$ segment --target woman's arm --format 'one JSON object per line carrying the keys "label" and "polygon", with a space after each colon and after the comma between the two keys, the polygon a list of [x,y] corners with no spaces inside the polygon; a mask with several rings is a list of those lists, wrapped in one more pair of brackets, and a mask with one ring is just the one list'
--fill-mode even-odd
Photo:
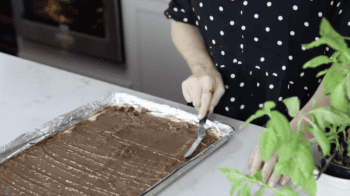
{"label": "woman's arm", "polygon": [[[322,82],[317,90],[313,96],[306,105],[302,108],[297,116],[292,120],[290,124],[292,129],[292,132],[295,132],[297,129],[298,122],[301,116],[311,111],[312,109],[312,99],[316,99],[317,103],[317,107],[330,106],[330,99],[331,99],[330,95],[326,95],[323,99],[322,96],[324,92],[323,84],[323,80]],[[305,134],[305,138],[303,139],[309,140],[313,138],[313,136],[310,132],[303,130],[302,130]],[[312,125],[308,122],[304,120],[301,123],[301,127],[307,125],[311,126]],[[310,119],[311,121],[311,114],[307,115],[305,117]],[[333,65],[332,68],[334,68],[337,70],[339,69]],[[345,67],[350,68],[350,65],[346,65]]]}
{"label": "woman's arm", "polygon": [[214,64],[205,47],[204,41],[202,39],[199,31],[194,27],[188,24],[183,23],[172,20],[171,31],[172,40],[177,49],[187,63],[193,74],[200,69],[207,68],[211,69],[215,69]]}

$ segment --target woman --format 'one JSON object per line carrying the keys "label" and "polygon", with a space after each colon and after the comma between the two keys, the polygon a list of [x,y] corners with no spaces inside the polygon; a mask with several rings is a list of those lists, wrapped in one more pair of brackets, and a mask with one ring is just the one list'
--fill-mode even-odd
{"label": "woman", "polygon": [[[183,94],[187,102],[191,102],[199,111],[199,119],[203,118],[208,112],[212,112],[243,121],[245,121],[259,109],[263,107],[263,103],[267,101],[275,101],[276,109],[287,117],[291,124],[294,132],[300,115],[312,110],[311,99],[316,98],[318,106],[329,105],[329,99],[322,99],[323,87],[320,85],[323,77],[315,78],[318,72],[331,67],[330,64],[311,69],[302,69],[303,64],[316,56],[323,55],[331,56],[334,50],[323,45],[312,49],[306,50],[301,44],[309,43],[319,38],[319,28],[322,17],[326,18],[338,33],[348,37],[350,30],[350,14],[346,12],[350,2],[343,0],[308,0],[304,1],[298,0],[281,1],[273,0],[172,0],[164,13],[167,18],[172,20],[172,40],[192,71],[192,75],[182,83]],[[252,171],[262,168],[264,182],[274,185],[280,180],[283,186],[291,179],[287,176],[274,177],[273,169],[278,157],[278,153],[269,162],[264,165],[257,151],[250,155],[253,159],[249,165]],[[300,100],[302,109],[298,116],[294,118],[290,117],[282,100],[296,95]],[[253,121],[255,125],[264,126],[269,119],[266,115]],[[311,133],[305,131],[306,135],[304,139],[312,139]]]}

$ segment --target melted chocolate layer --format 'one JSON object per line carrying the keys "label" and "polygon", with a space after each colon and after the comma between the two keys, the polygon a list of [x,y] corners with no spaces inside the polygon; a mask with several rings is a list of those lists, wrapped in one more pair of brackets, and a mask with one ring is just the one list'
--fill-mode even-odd
{"label": "melted chocolate layer", "polygon": [[[149,189],[162,179],[188,161],[183,157],[197,137],[198,126],[184,122],[176,122],[146,113],[144,108],[135,109],[131,107],[105,106],[97,113],[97,117],[85,120],[68,129],[60,131],[44,141],[0,164],[0,193],[7,193],[7,195],[62,196],[72,195],[129,196],[137,196]],[[220,139],[208,133],[202,144],[192,157],[203,151],[207,147]]]}

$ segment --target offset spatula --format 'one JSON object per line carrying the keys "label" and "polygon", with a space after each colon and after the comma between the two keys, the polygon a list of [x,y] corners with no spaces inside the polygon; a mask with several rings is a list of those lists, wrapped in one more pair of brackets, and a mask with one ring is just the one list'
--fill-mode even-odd
{"label": "offset spatula", "polygon": [[[206,122],[208,114],[203,118],[203,119],[199,121],[199,125],[198,134],[197,138],[190,149],[188,151],[185,156],[185,158],[189,158],[197,149],[200,145],[202,141],[206,135],[206,131],[204,127],[204,125]],[[190,103],[188,103],[186,104],[193,107],[194,106]]]}

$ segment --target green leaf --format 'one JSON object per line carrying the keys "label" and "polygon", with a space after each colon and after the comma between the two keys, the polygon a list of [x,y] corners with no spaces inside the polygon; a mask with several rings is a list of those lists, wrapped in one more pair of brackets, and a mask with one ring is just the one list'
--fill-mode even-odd
{"label": "green leaf", "polygon": [[321,55],[316,57],[315,57],[307,62],[303,65],[303,69],[310,68],[314,68],[324,64],[332,63],[334,60],[329,58],[329,57],[325,55]]}
{"label": "green leaf", "polygon": [[272,130],[274,134],[277,138],[277,140],[281,140],[285,137],[285,133],[278,128],[279,129],[275,128],[278,127],[274,125],[274,122],[277,120],[272,119],[270,120],[272,125],[271,126],[270,130]]}
{"label": "green leaf", "polygon": [[274,191],[275,196],[299,196],[298,193],[293,190],[289,185],[286,185],[284,186],[280,189],[278,191]]}
{"label": "green leaf", "polygon": [[301,184],[300,182],[301,187],[303,188],[305,192],[312,196],[316,196],[317,185],[316,180],[314,176],[315,175],[311,175],[311,176],[305,179],[304,178]]}
{"label": "green leaf", "polygon": [[238,189],[241,185],[244,180],[242,179],[238,180],[231,186],[230,192],[230,196],[232,196]]}
{"label": "green leaf", "polygon": [[240,186],[241,188],[242,183],[247,179],[242,171],[239,170],[235,168],[217,168],[218,171],[223,175],[230,181],[234,183],[231,188],[230,193],[231,196],[237,191]]}
{"label": "green leaf", "polygon": [[327,18],[323,17],[321,20],[320,26],[320,30],[319,33],[321,36],[334,35],[340,37],[340,36],[333,28],[329,22]]}
{"label": "green leaf", "polygon": [[259,140],[259,151],[261,159],[265,162],[267,162],[271,157],[276,152],[279,145],[280,145],[280,141],[277,140],[277,138],[272,129],[266,128],[268,129],[266,129],[260,133]]}
{"label": "green leaf", "polygon": [[310,148],[310,150],[312,145],[313,147],[314,143],[312,142],[307,140],[303,140],[298,142],[299,145],[303,145],[307,148]]}
{"label": "green leaf", "polygon": [[272,109],[276,107],[276,104],[272,101],[266,101],[264,104],[263,110],[264,110],[268,112]]}
{"label": "green leaf", "polygon": [[330,69],[325,69],[325,70],[318,72],[319,73],[315,76],[318,77],[319,77],[326,74],[329,70]]}
{"label": "green leaf", "polygon": [[306,44],[302,44],[302,46],[304,46],[307,50],[312,48],[317,47],[324,44],[327,44],[327,39],[326,39],[323,37],[320,38],[316,41],[314,41],[310,43]]}
{"label": "green leaf", "polygon": [[315,116],[317,124],[319,127],[319,129],[323,130],[325,129],[327,124],[337,125],[339,126],[345,123],[350,122],[350,116],[345,113],[342,112],[332,108],[331,106],[323,106],[325,107],[320,107],[313,110],[307,113],[308,114],[312,114]]}
{"label": "green leaf", "polygon": [[347,107],[349,103],[349,99],[347,97],[346,92],[344,87],[346,78],[344,78],[343,82],[342,80],[341,83],[341,84],[337,86],[332,90],[331,95],[331,107],[340,111],[346,113],[348,112]]}
{"label": "green leaf", "polygon": [[333,58],[335,62],[336,62],[338,58],[342,53],[339,51],[335,51],[332,55],[332,60]]}
{"label": "green leaf", "polygon": [[276,163],[274,168],[274,172],[278,177],[282,172],[283,176],[285,174],[291,173],[291,168],[292,170],[290,163],[291,165],[291,161],[287,161],[283,162],[279,159]]}
{"label": "green leaf", "polygon": [[288,114],[292,117],[294,117],[299,113],[300,109],[300,101],[298,97],[294,96],[295,97],[292,97],[285,99],[282,101],[286,106],[288,110]]}
{"label": "green leaf", "polygon": [[[286,150],[279,152],[279,156],[281,154],[279,160],[284,161],[280,164],[278,164],[278,168],[275,169],[279,172],[280,172],[282,168],[282,173],[285,175],[285,174],[290,175],[294,183],[298,181],[298,179],[295,179],[295,175],[293,175],[293,173],[295,174],[296,170],[294,169],[297,169],[301,171],[297,173],[301,173],[304,175],[302,176],[297,176],[299,177],[308,178],[312,173],[314,168],[316,168],[312,154],[311,148],[308,148],[308,146],[305,146],[305,143],[301,143],[301,145],[298,145],[297,148],[293,149],[283,148],[288,150]],[[287,157],[288,155],[286,154],[290,154],[295,159],[293,159],[295,164],[291,164],[292,161],[292,157],[288,158],[289,159],[285,158],[284,160],[280,159],[284,156]],[[290,165],[289,166],[285,163],[289,163]],[[287,169],[285,169],[280,167],[284,167]],[[285,154],[281,155],[283,154],[281,153],[287,153]],[[290,171],[294,171],[295,172],[290,172]],[[284,169],[285,172],[283,172]]]}
{"label": "green leaf", "polygon": [[240,129],[244,128],[245,127],[251,122],[256,119],[261,117],[267,114],[269,112],[267,111],[266,111],[262,109],[260,110],[259,110],[254,114],[247,119],[243,125],[241,125]]}
{"label": "green leaf", "polygon": [[253,195],[256,196],[264,196],[265,189],[266,188],[262,187]]}
{"label": "green leaf", "polygon": [[285,143],[281,144],[280,148],[278,149],[279,159],[282,162],[286,162],[291,161],[296,152],[296,148],[297,148],[295,140],[294,139],[293,143]]}
{"label": "green leaf", "polygon": [[299,169],[298,168],[294,166],[293,168],[292,166],[291,173],[289,176],[291,177],[291,178],[293,186],[295,187],[299,184],[300,184],[301,179],[302,181],[303,176]]}
{"label": "green leaf", "polygon": [[324,95],[330,94],[334,88],[335,88],[342,84],[345,78],[344,72],[343,74],[342,71],[338,71],[334,69],[331,68],[325,76],[323,80]]}
{"label": "green leaf", "polygon": [[255,170],[252,176],[248,176],[247,178],[252,182],[256,183],[261,182],[263,183],[263,178],[261,170]]}
{"label": "green leaf", "polygon": [[251,196],[251,190],[248,183],[244,183],[240,188],[238,191],[238,194],[236,195],[243,196]]}
{"label": "green leaf", "polygon": [[235,168],[217,168],[218,172],[225,176],[228,180],[232,182],[236,182],[237,180],[244,179],[246,178],[243,172]]}
{"label": "green leaf", "polygon": [[277,131],[278,135],[280,136],[279,139],[282,142],[287,141],[292,137],[292,133],[290,123],[289,121],[284,115],[277,111],[271,111],[270,113],[272,124],[273,129]]}
{"label": "green leaf", "polygon": [[313,171],[316,167],[314,158],[312,154],[312,150],[310,147],[303,145],[305,143],[301,143],[295,152],[297,154],[296,157],[295,162],[298,167],[299,170],[300,168],[302,175],[303,173],[304,178],[309,178],[309,176],[313,174]]}
{"label": "green leaf", "polygon": [[299,140],[305,137],[305,133],[304,133],[301,131],[296,131],[298,132],[294,132],[294,135],[298,142],[299,141],[301,141]]}
{"label": "green leaf", "polygon": [[227,179],[234,183],[231,188],[230,193],[231,196],[238,190],[238,195],[250,195],[250,186],[246,183],[243,182],[248,181],[252,183],[260,183],[264,186],[267,186],[263,181],[261,170],[255,170],[252,176],[246,175],[243,174],[243,172],[235,168],[218,168],[218,171],[228,178]]}
{"label": "green leaf", "polygon": [[233,196],[234,192],[235,193],[238,186],[236,188],[236,183],[232,184],[229,195],[232,196]]}
{"label": "green leaf", "polygon": [[266,128],[272,128],[272,123],[274,123],[270,120],[272,119],[268,120],[266,124]]}
{"label": "green leaf", "polygon": [[327,42],[328,45],[332,48],[337,51],[344,51],[347,49],[347,45],[344,39],[340,34],[335,31],[329,22],[325,17],[323,17],[321,23],[320,28],[320,32],[319,32],[322,37],[326,38]]}
{"label": "green leaf", "polygon": [[308,125],[305,125],[303,128],[303,130],[305,130],[311,133],[313,133],[313,127]]}
{"label": "green leaf", "polygon": [[348,60],[346,56],[342,53],[341,54],[337,59],[337,60],[340,64],[341,67],[345,67],[343,65],[349,62],[348,61]]}
{"label": "green leaf", "polygon": [[331,146],[329,141],[326,136],[326,133],[323,131],[324,129],[321,130],[318,126],[314,126],[311,131],[322,151],[324,157],[325,156],[330,155],[330,150]]}

